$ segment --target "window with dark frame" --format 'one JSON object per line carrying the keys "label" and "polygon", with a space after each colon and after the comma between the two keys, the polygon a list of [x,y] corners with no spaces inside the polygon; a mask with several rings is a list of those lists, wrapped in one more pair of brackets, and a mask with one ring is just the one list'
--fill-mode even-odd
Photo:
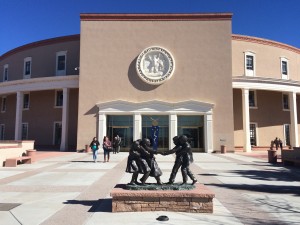
{"label": "window with dark frame", "polygon": [[63,91],[59,90],[57,91],[56,92],[56,101],[55,105],[56,107],[60,107],[63,106]]}
{"label": "window with dark frame", "polygon": [[25,75],[30,75],[31,73],[31,61],[26,61],[25,64]]}
{"label": "window with dark frame", "polygon": [[4,81],[8,81],[8,67],[5,67],[4,70]]}
{"label": "window with dark frame", "polygon": [[251,146],[255,146],[257,145],[256,136],[256,124],[250,124],[250,142]]}
{"label": "window with dark frame", "polygon": [[29,109],[29,94],[24,94],[23,99],[23,109]]}
{"label": "window with dark frame", "polygon": [[256,107],[256,102],[255,91],[251,91],[250,89],[249,94],[249,107]]}
{"label": "window with dark frame", "polygon": [[1,111],[4,112],[6,111],[6,97],[2,97],[1,107]]}
{"label": "window with dark frame", "polygon": [[57,61],[58,59],[57,64],[57,69],[58,71],[63,70],[65,70],[65,64],[66,60],[64,59],[66,59],[65,55],[59,55]]}
{"label": "window with dark frame", "polygon": [[287,65],[287,61],[282,61],[282,74],[284,75],[288,75]]}
{"label": "window with dark frame", "polygon": [[246,55],[246,66],[247,70],[254,70],[254,57],[251,55]]}
{"label": "window with dark frame", "polygon": [[284,94],[282,95],[283,105],[283,109],[285,110],[289,110],[290,109],[289,106],[289,98],[288,94]]}

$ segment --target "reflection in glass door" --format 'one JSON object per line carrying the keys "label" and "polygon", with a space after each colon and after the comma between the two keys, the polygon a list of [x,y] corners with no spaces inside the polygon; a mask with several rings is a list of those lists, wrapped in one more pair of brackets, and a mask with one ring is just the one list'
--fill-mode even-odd
{"label": "reflection in glass door", "polygon": [[121,148],[129,149],[131,144],[133,141],[133,129],[129,127],[113,127],[112,126],[111,131],[109,136],[111,137],[111,141],[113,141],[113,138],[117,136],[118,135],[121,139]]}

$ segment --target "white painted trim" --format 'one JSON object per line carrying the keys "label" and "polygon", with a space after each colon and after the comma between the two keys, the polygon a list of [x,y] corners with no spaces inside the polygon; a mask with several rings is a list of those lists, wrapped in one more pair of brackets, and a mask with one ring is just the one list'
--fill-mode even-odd
{"label": "white painted trim", "polygon": [[213,140],[213,116],[211,114],[207,114],[205,115],[204,116],[204,128],[205,146],[205,152],[208,153],[212,153],[214,151]]}
{"label": "white painted trim", "polygon": [[62,118],[62,135],[61,140],[60,151],[66,151],[68,147],[68,129],[69,115],[68,117],[69,109],[69,90],[68,88],[64,88],[63,91],[63,101]]}
{"label": "white painted trim", "polygon": [[[256,57],[255,53],[250,51],[246,51],[245,53],[244,51],[244,72],[245,76],[256,76]],[[255,69],[251,70],[247,69],[247,56],[252,56],[253,58],[253,68]]]}
{"label": "white painted trim", "polygon": [[23,109],[22,111],[23,105],[23,92],[18,91],[16,97],[16,111],[15,128],[15,140],[21,140],[22,122],[22,117]]}
{"label": "white painted trim", "polygon": [[[24,58],[23,73],[23,78],[25,79],[29,79],[31,77],[32,71],[32,57],[27,57],[25,58]],[[29,70],[30,73],[26,75],[25,72],[26,74],[26,63],[29,62],[30,62],[30,70],[29,68],[30,72]]]}
{"label": "white painted trim", "polygon": [[134,140],[141,139],[142,137],[142,118],[141,114],[137,113],[136,112],[133,116],[133,122],[134,120],[133,129],[133,138]]}
{"label": "white painted trim", "polygon": [[[62,76],[66,75],[67,61],[67,51],[59,51],[61,52],[56,52],[56,66],[55,70],[56,72],[56,76]],[[58,57],[60,56],[65,56],[65,69],[63,70],[58,70]]]}
{"label": "white painted trim", "polygon": [[293,147],[299,147],[298,134],[298,127],[297,110],[296,93],[292,92],[290,93],[289,93],[290,111],[290,121],[291,125],[290,129],[291,145]]}
{"label": "white painted trim", "polygon": [[249,90],[247,89],[242,89],[242,98],[243,116],[243,124],[244,142],[244,151],[247,152],[251,152],[250,134],[250,126],[249,128],[250,121],[249,104]]}
{"label": "white painted trim", "polygon": [[[9,64],[5,64],[3,67],[3,80],[2,78],[3,82],[7,82],[8,81],[9,71]],[[7,77],[5,80],[5,75],[7,69]]]}
{"label": "white painted trim", "polygon": [[[256,140],[256,146],[259,146],[259,142],[258,127],[258,123],[256,122],[250,122],[250,124],[248,125],[254,124],[255,126]],[[251,145],[251,142],[250,143]]]}
{"label": "white painted trim", "polygon": [[37,91],[48,90],[68,88],[78,88],[79,86],[79,77],[80,76],[76,75],[69,76],[49,77],[38,78],[34,78],[23,80],[10,81],[6,82],[0,83],[0,95],[6,94],[15,93],[19,91],[25,92],[28,91]]}
{"label": "white painted trim", "polygon": [[[280,66],[281,78],[287,80],[288,80],[290,76],[289,71],[290,71],[289,68],[289,60],[285,57],[280,57]],[[287,66],[287,75],[283,74],[283,69],[282,71],[283,65],[282,67],[283,62],[286,62]]]}
{"label": "white painted trim", "polygon": [[169,117],[169,146],[170,149],[174,148],[175,146],[173,142],[173,137],[177,136],[178,134],[178,123],[177,114],[170,114]]}

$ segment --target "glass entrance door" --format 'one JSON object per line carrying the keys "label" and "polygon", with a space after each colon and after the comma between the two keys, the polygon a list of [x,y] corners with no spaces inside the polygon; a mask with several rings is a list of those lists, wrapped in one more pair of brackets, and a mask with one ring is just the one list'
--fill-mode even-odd
{"label": "glass entrance door", "polygon": [[129,149],[131,144],[133,141],[133,129],[129,127],[116,127],[114,126],[108,129],[108,136],[109,136],[111,141],[113,141],[114,137],[115,137],[118,135],[121,139],[121,150],[127,150]]}
{"label": "glass entrance door", "polygon": [[203,127],[194,128],[190,127],[185,127],[187,128],[182,128],[182,134],[187,136],[190,144],[193,149],[204,149],[203,142]]}

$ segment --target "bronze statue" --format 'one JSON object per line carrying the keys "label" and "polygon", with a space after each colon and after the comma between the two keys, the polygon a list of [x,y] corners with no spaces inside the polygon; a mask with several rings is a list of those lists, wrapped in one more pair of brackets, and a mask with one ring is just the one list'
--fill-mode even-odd
{"label": "bronze statue", "polygon": [[126,172],[131,173],[133,173],[132,178],[129,184],[140,184],[137,182],[138,174],[143,174],[143,176],[140,180],[142,184],[146,184],[145,183],[149,176],[155,177],[156,181],[157,179],[157,184],[162,184],[160,177],[162,174],[162,172],[158,166],[158,165],[155,159],[154,154],[156,154],[156,152],[150,148],[150,140],[146,138],[142,139],[144,140],[138,140],[134,141],[130,149],[127,163]]}
{"label": "bronze statue", "polygon": [[169,181],[167,184],[173,184],[177,173],[180,167],[181,167],[181,169],[183,180],[182,184],[186,184],[186,183],[189,176],[192,181],[192,185],[196,183],[198,181],[197,180],[189,168],[189,164],[193,162],[193,158],[192,151],[190,144],[188,143],[188,139],[186,135],[182,135],[180,136],[175,136],[173,139],[175,146],[172,150],[166,151],[161,154],[163,155],[167,155],[175,153],[176,157],[174,165],[170,176]]}

